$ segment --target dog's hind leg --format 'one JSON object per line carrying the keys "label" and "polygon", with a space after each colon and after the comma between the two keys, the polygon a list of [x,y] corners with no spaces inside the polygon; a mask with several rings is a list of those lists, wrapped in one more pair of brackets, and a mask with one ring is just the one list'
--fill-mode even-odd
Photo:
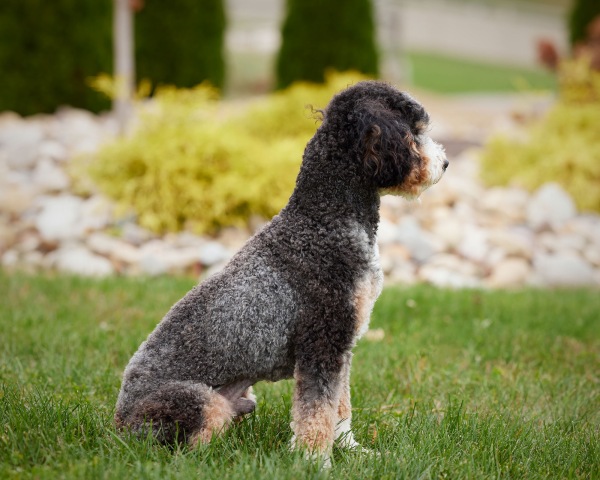
{"label": "dog's hind leg", "polygon": [[163,385],[139,401],[130,417],[124,420],[124,425],[129,427],[136,431],[143,432],[150,427],[154,436],[163,443],[170,444],[181,442],[187,442],[194,446],[197,442],[206,443],[216,434],[225,429],[236,415],[236,408],[227,398],[208,386],[200,383],[174,381]]}
{"label": "dog's hind leg", "polygon": [[235,418],[240,417],[253,412],[256,406],[256,398],[252,392],[252,386],[255,381],[247,380],[241,380],[236,382],[218,387],[216,391],[228,399],[233,407],[235,414]]}

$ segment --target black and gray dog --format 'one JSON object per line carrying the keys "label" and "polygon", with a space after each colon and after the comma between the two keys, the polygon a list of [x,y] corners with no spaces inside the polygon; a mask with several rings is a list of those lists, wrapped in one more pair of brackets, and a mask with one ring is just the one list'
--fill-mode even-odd
{"label": "black and gray dog", "polygon": [[415,199],[423,190],[439,181],[448,164],[442,147],[425,135],[430,120],[424,108],[410,96],[383,82],[367,81],[355,84],[335,96],[323,112],[323,121],[306,148],[295,188],[287,206],[237,253],[223,270],[201,283],[175,304],[131,359],[125,371],[115,416],[117,426],[140,432],[151,432],[163,442],[206,442],[229,425],[233,419],[253,411],[256,403],[250,387],[260,380],[275,381],[292,377],[296,380],[292,411],[293,446],[327,458],[335,438],[345,447],[358,447],[350,430],[351,409],[349,379],[353,345],[367,329],[373,305],[381,290],[383,281],[376,240],[381,194],[396,194]]}

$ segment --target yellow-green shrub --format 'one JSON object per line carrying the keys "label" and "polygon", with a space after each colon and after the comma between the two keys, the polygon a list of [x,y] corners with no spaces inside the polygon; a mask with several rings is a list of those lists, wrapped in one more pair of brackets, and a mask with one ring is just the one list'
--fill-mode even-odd
{"label": "yellow-green shrub", "polygon": [[500,185],[513,184],[532,190],[547,182],[558,182],[573,197],[579,209],[600,212],[600,72],[594,72],[585,65],[585,60],[581,59],[563,64],[560,76],[560,99],[541,120],[530,126],[527,141],[520,141],[500,136],[492,138],[486,147],[481,159],[481,172],[483,180],[490,185]]}
{"label": "yellow-green shrub", "polygon": [[158,232],[173,231],[188,228],[199,233],[213,232],[224,226],[245,224],[252,214],[269,218],[282,208],[292,191],[305,144],[317,128],[317,122],[310,110],[303,107],[310,103],[317,108],[324,107],[335,92],[362,78],[356,74],[331,74],[325,85],[296,84],[286,90],[247,104],[218,102],[215,90],[205,84],[192,89],[161,88],[155,95],[154,99],[144,106],[134,133],[107,145],[99,151],[89,166],[89,174],[99,188],[126,209],[133,208],[141,225]]}

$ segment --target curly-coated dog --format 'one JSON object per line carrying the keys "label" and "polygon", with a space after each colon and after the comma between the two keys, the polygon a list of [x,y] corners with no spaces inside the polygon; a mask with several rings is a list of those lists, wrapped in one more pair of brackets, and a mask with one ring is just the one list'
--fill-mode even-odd
{"label": "curly-coated dog", "polygon": [[117,425],[139,432],[151,432],[163,442],[207,442],[236,418],[253,411],[256,403],[250,387],[261,380],[296,379],[292,414],[293,446],[326,456],[338,437],[344,447],[358,447],[350,430],[351,409],[349,379],[353,346],[367,329],[372,308],[383,286],[376,239],[381,194],[396,194],[412,198],[439,181],[448,164],[442,147],[432,141],[426,133],[429,118],[424,108],[410,96],[385,83],[366,80],[337,93],[323,112],[323,121],[306,148],[294,191],[286,207],[249,241],[221,272],[208,278],[175,304],[131,359],[125,371],[114,417]]}

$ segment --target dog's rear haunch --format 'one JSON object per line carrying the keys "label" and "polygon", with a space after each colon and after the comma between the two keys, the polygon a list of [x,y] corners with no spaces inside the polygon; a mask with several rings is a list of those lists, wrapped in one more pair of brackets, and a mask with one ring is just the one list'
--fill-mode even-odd
{"label": "dog's rear haunch", "polygon": [[376,238],[381,194],[396,194],[415,199],[423,190],[439,181],[448,164],[443,149],[426,135],[429,119],[423,107],[410,96],[385,83],[370,81],[356,84],[337,94],[325,109],[323,121],[306,148],[294,191],[286,207],[249,241],[221,272],[207,279],[175,304],[131,359],[125,371],[115,415],[117,426],[143,433],[150,431],[163,442],[207,442],[231,423],[233,419],[253,411],[256,403],[250,387],[260,380],[274,381],[292,377],[296,380],[293,402],[292,445],[326,457],[336,437],[345,447],[358,447],[350,429],[351,412],[349,379],[353,345],[367,329],[372,307],[383,286]]}

